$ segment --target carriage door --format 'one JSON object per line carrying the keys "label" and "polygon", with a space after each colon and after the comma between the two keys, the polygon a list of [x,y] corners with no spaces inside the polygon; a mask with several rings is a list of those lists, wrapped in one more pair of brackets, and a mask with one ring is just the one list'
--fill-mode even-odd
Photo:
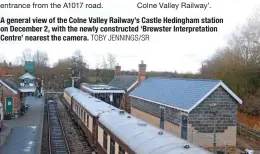
{"label": "carriage door", "polygon": [[163,129],[164,129],[164,115],[165,117],[164,112],[165,108],[164,107],[160,107],[160,128]]}
{"label": "carriage door", "polygon": [[6,109],[6,113],[12,113],[13,111],[13,98],[8,97],[7,99],[6,97],[6,103],[5,101],[6,105],[5,103]]}
{"label": "carriage door", "polygon": [[186,141],[187,139],[187,116],[183,115],[182,116],[182,120],[181,133],[181,138],[185,139]]}
{"label": "carriage door", "polygon": [[97,124],[98,126],[97,121],[98,119],[95,117],[93,117],[93,121],[92,130],[93,131],[92,136],[92,140],[94,144],[94,146],[97,146],[98,132],[97,128],[98,130],[98,128]]}

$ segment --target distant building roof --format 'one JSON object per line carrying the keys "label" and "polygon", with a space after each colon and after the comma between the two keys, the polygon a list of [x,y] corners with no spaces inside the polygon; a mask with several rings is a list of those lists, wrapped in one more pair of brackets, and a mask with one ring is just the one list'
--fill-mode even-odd
{"label": "distant building roof", "polygon": [[107,84],[110,86],[112,86],[124,89],[124,90],[128,90],[133,84],[137,83],[138,79],[138,76],[124,75],[118,75],[114,77],[112,81]]}
{"label": "distant building roof", "polygon": [[8,78],[4,79],[0,78],[0,83],[2,84],[14,93],[17,94],[19,91],[19,87],[15,82],[15,81],[10,78]]}
{"label": "distant building roof", "polygon": [[173,78],[158,78],[149,78],[140,84],[135,90],[130,93],[130,96],[142,99],[160,104],[172,107],[186,112],[190,112],[192,110],[198,105],[220,86],[221,86],[238,102],[242,104],[242,100],[231,91],[222,81],[218,80],[196,79]]}
{"label": "distant building roof", "polygon": [[94,93],[123,93],[125,92],[124,89],[119,88],[103,84],[92,84],[82,83],[81,87],[84,89]]}
{"label": "distant building roof", "polygon": [[21,79],[34,79],[36,78],[29,73],[25,73],[25,74],[18,78]]}

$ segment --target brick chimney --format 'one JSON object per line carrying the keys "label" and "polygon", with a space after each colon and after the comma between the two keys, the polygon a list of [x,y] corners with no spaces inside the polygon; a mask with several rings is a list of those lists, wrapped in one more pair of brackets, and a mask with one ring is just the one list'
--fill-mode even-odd
{"label": "brick chimney", "polygon": [[4,60],[1,73],[1,76],[4,77],[7,75],[8,75],[8,70],[6,60]]}
{"label": "brick chimney", "polygon": [[137,65],[139,66],[138,79],[139,83],[145,80],[146,78],[146,63],[145,65],[142,59],[141,64]]}
{"label": "brick chimney", "polygon": [[117,65],[115,68],[115,76],[122,74],[121,73],[121,66],[119,66],[118,62]]}

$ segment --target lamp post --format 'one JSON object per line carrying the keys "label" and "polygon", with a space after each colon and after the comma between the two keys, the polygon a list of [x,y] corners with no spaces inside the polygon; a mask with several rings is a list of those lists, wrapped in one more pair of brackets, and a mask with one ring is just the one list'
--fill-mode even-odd
{"label": "lamp post", "polygon": [[216,103],[213,103],[209,104],[209,106],[211,111],[212,111],[214,119],[213,121],[214,125],[213,128],[214,126],[213,131],[213,153],[216,154],[216,110],[215,106],[216,108]]}

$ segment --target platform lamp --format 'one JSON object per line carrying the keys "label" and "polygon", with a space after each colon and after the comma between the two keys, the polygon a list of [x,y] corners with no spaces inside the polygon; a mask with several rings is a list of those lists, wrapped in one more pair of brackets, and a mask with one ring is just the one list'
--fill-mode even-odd
{"label": "platform lamp", "polygon": [[209,103],[210,110],[213,114],[214,120],[213,121],[214,125],[213,132],[213,153],[216,154],[216,117],[217,113],[216,108],[217,104],[215,103],[211,103],[210,105]]}

